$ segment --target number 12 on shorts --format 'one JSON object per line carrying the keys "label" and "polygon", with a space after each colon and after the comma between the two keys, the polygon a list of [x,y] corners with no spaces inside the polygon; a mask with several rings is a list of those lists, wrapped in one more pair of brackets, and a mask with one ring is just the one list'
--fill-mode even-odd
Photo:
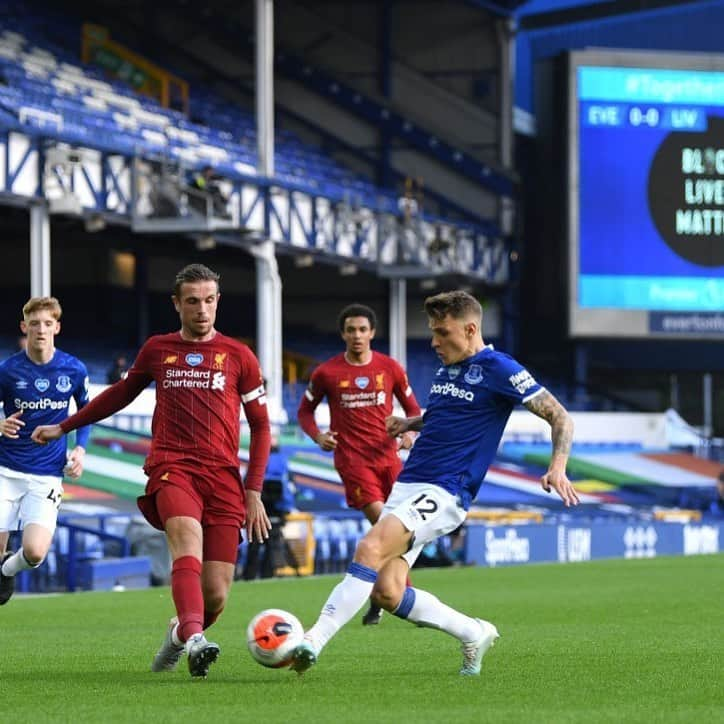
{"label": "number 12 on shorts", "polygon": [[437,512],[438,508],[438,504],[436,500],[425,493],[423,493],[413,501],[413,506],[423,521],[427,521],[428,517]]}

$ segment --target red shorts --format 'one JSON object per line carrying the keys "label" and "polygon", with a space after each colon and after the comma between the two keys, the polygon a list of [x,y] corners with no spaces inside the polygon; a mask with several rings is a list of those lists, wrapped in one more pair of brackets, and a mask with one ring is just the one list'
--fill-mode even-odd
{"label": "red shorts", "polygon": [[394,460],[378,466],[358,466],[346,465],[337,469],[344,485],[347,505],[352,508],[358,510],[373,502],[385,502],[402,468],[402,462],[398,457]]}
{"label": "red shorts", "polygon": [[[144,495],[137,499],[138,507],[148,522],[157,529],[164,530],[166,519],[177,516],[187,516],[198,520],[204,528],[210,526],[233,526],[239,530],[243,527],[246,518],[245,495],[239,469],[234,467],[205,467],[200,465],[193,468],[180,463],[158,464],[146,471],[149,476]],[[164,495],[163,512],[159,511],[155,495],[161,490],[172,489],[178,494],[170,496]]]}

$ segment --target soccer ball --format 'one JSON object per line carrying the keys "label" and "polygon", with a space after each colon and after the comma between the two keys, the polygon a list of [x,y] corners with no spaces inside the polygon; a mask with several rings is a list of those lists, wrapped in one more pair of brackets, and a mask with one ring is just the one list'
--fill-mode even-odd
{"label": "soccer ball", "polygon": [[263,666],[274,668],[284,667],[290,665],[294,649],[303,641],[304,631],[301,623],[294,615],[286,611],[278,609],[268,609],[259,613],[252,619],[247,628],[247,644],[252,657]]}

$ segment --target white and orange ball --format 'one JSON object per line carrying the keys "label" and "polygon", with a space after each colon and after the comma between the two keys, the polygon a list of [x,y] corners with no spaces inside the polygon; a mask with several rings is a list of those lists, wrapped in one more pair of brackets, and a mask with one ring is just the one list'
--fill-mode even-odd
{"label": "white and orange ball", "polygon": [[247,628],[247,644],[252,657],[263,666],[274,668],[281,668],[289,665],[295,648],[302,642],[304,631],[301,623],[292,613],[279,609],[268,609],[259,613],[252,619]]}

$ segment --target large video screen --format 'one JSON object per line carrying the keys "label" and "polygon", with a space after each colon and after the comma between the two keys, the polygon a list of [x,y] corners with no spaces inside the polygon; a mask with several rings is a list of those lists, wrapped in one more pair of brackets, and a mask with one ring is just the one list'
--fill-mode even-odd
{"label": "large video screen", "polygon": [[687,337],[711,338],[724,335],[724,56],[689,54],[658,54],[616,51],[583,51],[569,54],[569,141],[570,334],[574,336]]}

